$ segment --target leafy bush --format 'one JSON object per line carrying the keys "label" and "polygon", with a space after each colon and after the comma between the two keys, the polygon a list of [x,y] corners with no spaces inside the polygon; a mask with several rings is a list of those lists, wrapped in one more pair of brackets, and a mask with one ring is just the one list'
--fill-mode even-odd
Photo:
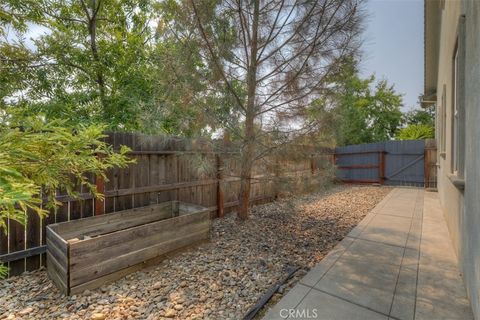
{"label": "leafy bush", "polygon": [[8,274],[8,268],[5,266],[4,265],[0,265],[0,279],[1,279],[5,278]]}
{"label": "leafy bush", "polygon": [[[114,152],[111,146],[102,141],[104,127],[98,125],[67,127],[63,121],[54,121],[46,124],[40,117],[23,119],[19,122],[12,121],[6,122],[0,122],[0,229],[7,233],[7,219],[11,219],[25,225],[26,210],[31,210],[35,212],[42,218],[48,214],[48,210],[60,205],[55,198],[56,190],[64,190],[71,196],[76,197],[75,187],[82,183],[97,197],[101,198],[103,195],[97,193],[96,186],[89,181],[88,177],[93,175],[102,177],[106,179],[105,171],[115,166],[125,167],[130,161],[126,156],[128,148],[122,147],[119,153]],[[0,277],[5,275],[5,267],[0,266]]]}
{"label": "leafy bush", "polygon": [[425,124],[411,124],[406,127],[401,129],[398,133],[397,135],[397,139],[402,140],[412,140],[427,139],[434,138],[434,130],[433,126]]}

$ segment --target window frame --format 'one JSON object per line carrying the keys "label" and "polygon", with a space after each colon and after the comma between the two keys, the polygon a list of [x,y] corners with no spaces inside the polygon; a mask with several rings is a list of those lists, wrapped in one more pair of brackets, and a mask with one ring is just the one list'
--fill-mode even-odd
{"label": "window frame", "polygon": [[465,104],[465,76],[466,72],[465,59],[466,52],[465,45],[466,38],[465,33],[465,16],[461,15],[458,20],[456,43],[452,55],[452,81],[451,114],[450,150],[449,155],[451,156],[449,177],[454,186],[463,191],[465,187],[465,180],[466,176],[465,167]]}
{"label": "window frame", "polygon": [[443,84],[441,100],[441,103],[439,107],[439,111],[440,115],[439,120],[439,126],[440,150],[440,154],[444,159],[446,155],[446,86],[447,85]]}
{"label": "window frame", "polygon": [[458,172],[459,168],[460,157],[459,140],[460,127],[459,118],[459,108],[460,108],[458,99],[459,87],[459,61],[458,38],[454,50],[453,60],[452,89],[452,96],[451,121],[452,125],[451,130],[451,173],[457,176],[459,176]]}

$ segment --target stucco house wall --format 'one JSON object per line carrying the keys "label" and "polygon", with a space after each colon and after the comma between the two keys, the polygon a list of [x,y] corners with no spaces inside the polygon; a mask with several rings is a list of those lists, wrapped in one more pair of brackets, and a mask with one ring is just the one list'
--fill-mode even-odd
{"label": "stucco house wall", "polygon": [[[453,82],[452,78],[453,70],[452,66],[453,60],[453,56],[457,35],[457,25],[461,11],[461,1],[446,1],[443,8],[440,8],[441,23],[440,28],[440,32],[437,87],[437,101],[436,105],[437,111],[437,127],[442,126],[442,117],[445,117],[445,142],[437,141],[437,145],[440,153],[438,159],[438,189],[440,198],[445,212],[445,216],[455,250],[458,257],[461,249],[460,239],[460,217],[459,212],[463,211],[463,193],[454,186],[449,177],[452,163],[452,158],[449,153],[452,147],[451,139],[452,131],[452,110],[453,92],[452,88]],[[445,144],[445,150],[442,150],[442,144]],[[445,111],[445,115],[441,114]]]}
{"label": "stucco house wall", "polygon": [[475,1],[463,1],[465,15],[466,35],[466,68],[465,95],[466,121],[465,168],[466,172],[464,198],[465,209],[463,213],[461,228],[462,235],[461,239],[462,249],[460,259],[468,292],[476,319],[480,319],[480,1]]}
{"label": "stucco house wall", "polygon": [[[480,1],[462,0],[425,0],[426,17],[425,40],[425,96],[432,96],[432,89],[435,85],[436,78],[435,102],[436,112],[436,136],[439,155],[438,159],[438,190],[453,245],[455,249],[475,317],[480,320]],[[465,18],[465,64],[461,71],[465,78],[464,99],[463,107],[465,111],[465,118],[463,123],[465,130],[465,147],[462,151],[465,165],[464,190],[452,181],[452,143],[453,121],[453,61],[459,27],[459,20],[463,14]],[[438,48],[431,45],[433,39],[438,39]],[[437,70],[432,70],[436,66]]]}

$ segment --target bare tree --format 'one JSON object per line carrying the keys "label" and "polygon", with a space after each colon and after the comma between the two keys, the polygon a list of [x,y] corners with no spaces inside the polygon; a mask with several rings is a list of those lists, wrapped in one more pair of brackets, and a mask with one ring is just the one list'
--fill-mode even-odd
{"label": "bare tree", "polygon": [[[241,142],[241,184],[240,188],[238,218],[243,219],[248,218],[248,213],[253,164],[273,150],[289,142],[316,131],[321,124],[315,118],[307,115],[312,101],[319,99],[328,88],[330,76],[338,72],[345,60],[357,54],[360,43],[360,34],[362,30],[363,0],[278,0],[268,1],[252,0],[248,1],[236,0],[228,0],[215,3],[199,0],[189,0],[197,22],[198,31],[204,42],[205,55],[233,98],[235,107],[235,113],[240,120],[233,123],[229,130],[231,134],[236,135]],[[218,17],[217,24],[207,23],[207,17],[213,13]],[[223,52],[227,45],[231,51],[228,55]],[[277,141],[272,141],[272,137],[276,137]]]}

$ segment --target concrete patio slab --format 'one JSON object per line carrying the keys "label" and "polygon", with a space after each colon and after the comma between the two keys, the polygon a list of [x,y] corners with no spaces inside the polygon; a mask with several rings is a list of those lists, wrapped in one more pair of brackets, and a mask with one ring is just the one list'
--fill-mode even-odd
{"label": "concrete patio slab", "polygon": [[392,245],[398,246],[403,248],[406,244],[407,239],[411,224],[411,218],[401,217],[389,215],[377,214],[369,223],[361,233],[358,238]]}
{"label": "concrete patio slab", "polygon": [[326,272],[330,269],[349,246],[353,243],[354,239],[350,237],[345,237],[336,247],[329,252],[327,256],[325,256],[322,260],[323,263],[319,263],[306,274],[300,281],[300,283],[312,287],[316,285],[320,280]]}
{"label": "concrete patio slab", "polygon": [[315,319],[313,316],[316,309],[316,319],[343,320],[347,319],[352,320],[361,320],[365,319],[374,320],[387,320],[386,316],[380,314],[349,302],[319,291],[312,290],[302,301],[296,309],[302,312],[301,310],[309,311],[310,318],[305,312],[305,317],[297,317],[296,315],[288,318],[289,319]]}
{"label": "concrete patio slab", "polygon": [[426,193],[425,198],[424,218],[422,229],[422,237],[420,250],[417,294],[416,319],[473,319],[470,304],[465,294],[465,290],[454,252],[452,244],[448,236],[448,229],[436,194],[432,193]]}
{"label": "concrete patio slab", "polygon": [[354,260],[363,261],[370,263],[374,261],[381,264],[391,264],[395,266],[399,267],[401,263],[404,250],[400,247],[364,240],[359,238],[358,240],[354,242],[342,256],[343,259],[350,258]]}
{"label": "concrete patio slab", "polygon": [[463,284],[441,209],[435,193],[426,193],[422,189],[406,188],[394,188],[354,229],[277,304],[266,314],[265,319],[355,319],[359,320],[382,319],[402,320],[431,319],[473,319],[471,308]]}
{"label": "concrete patio slab", "polygon": [[410,218],[412,218],[414,213],[413,210],[406,210],[398,208],[399,209],[394,208],[390,208],[388,209],[382,209],[382,211],[380,212],[378,212],[378,214],[385,215],[391,215],[399,217]]}
{"label": "concrete patio slab", "polygon": [[417,268],[412,268],[402,265],[397,281],[396,286],[394,293],[394,297],[389,315],[398,319],[414,319],[415,301],[416,288],[417,274]]}
{"label": "concrete patio slab", "polygon": [[388,315],[396,283],[399,266],[379,262],[374,263],[361,259],[342,258],[342,256],[335,264],[329,272],[316,284],[314,288],[332,295],[383,313]]}
{"label": "concrete patio slab", "polygon": [[282,300],[284,302],[275,305],[263,319],[265,320],[288,319],[289,315],[288,314],[284,316],[285,310],[295,310],[296,308],[304,298],[311,290],[311,288],[307,286],[301,284],[297,284],[296,286],[291,289],[288,293],[288,299]]}

